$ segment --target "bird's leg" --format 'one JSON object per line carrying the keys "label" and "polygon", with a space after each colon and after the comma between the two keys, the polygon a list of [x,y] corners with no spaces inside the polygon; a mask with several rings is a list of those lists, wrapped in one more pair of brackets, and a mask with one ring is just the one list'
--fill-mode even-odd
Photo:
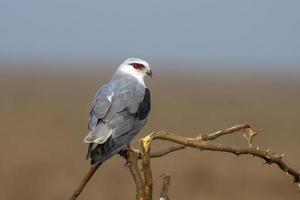
{"label": "bird's leg", "polygon": [[139,149],[135,149],[133,148],[129,145],[126,146],[128,147],[124,147],[121,151],[120,149],[119,155],[125,159],[126,160],[126,164],[125,162],[124,166],[128,166],[129,162],[128,159],[129,161],[129,151],[133,152],[139,155],[140,155],[140,151]]}
{"label": "bird's leg", "polygon": [[124,166],[127,166],[129,162],[128,161],[129,157],[129,153],[127,148],[126,147],[124,148],[121,150],[120,149],[119,155],[125,159],[126,160],[126,164],[125,162]]}

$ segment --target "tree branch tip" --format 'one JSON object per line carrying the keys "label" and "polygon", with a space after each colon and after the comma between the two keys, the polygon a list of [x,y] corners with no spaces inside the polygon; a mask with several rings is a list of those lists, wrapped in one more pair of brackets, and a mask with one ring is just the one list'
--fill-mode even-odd
{"label": "tree branch tip", "polygon": [[150,146],[151,143],[156,133],[154,130],[153,132],[152,132],[143,138],[142,138],[141,142],[142,150],[144,154],[149,150]]}
{"label": "tree branch tip", "polygon": [[155,132],[158,134],[168,134],[170,133],[165,130],[159,130]]}
{"label": "tree branch tip", "polygon": [[170,179],[172,176],[169,174],[165,174],[162,176],[160,176],[164,179]]}
{"label": "tree branch tip", "polygon": [[280,160],[281,159],[282,160],[285,155],[284,153],[278,156]]}
{"label": "tree branch tip", "polygon": [[246,125],[249,129],[250,127],[250,126],[248,122],[245,122],[243,123],[245,127]]}
{"label": "tree branch tip", "polygon": [[260,134],[258,133],[263,131],[263,129],[262,129],[257,129],[253,131],[258,134]]}
{"label": "tree branch tip", "polygon": [[167,176],[172,176],[170,174],[164,173],[159,176],[161,178]]}
{"label": "tree branch tip", "polygon": [[267,148],[265,151],[265,155],[266,155],[270,152],[270,148]]}
{"label": "tree branch tip", "polygon": [[203,141],[203,138],[202,134],[198,134],[200,135],[196,136],[197,137],[194,139],[199,140]]}
{"label": "tree branch tip", "polygon": [[256,135],[258,135],[258,134],[254,132],[249,128],[249,130],[248,128],[244,134],[244,136],[248,143],[248,146],[251,148],[253,145],[253,140]]}

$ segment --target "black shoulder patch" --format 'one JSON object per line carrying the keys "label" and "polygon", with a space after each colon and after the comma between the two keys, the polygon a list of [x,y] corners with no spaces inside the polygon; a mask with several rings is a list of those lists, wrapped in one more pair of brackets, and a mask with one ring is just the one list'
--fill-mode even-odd
{"label": "black shoulder patch", "polygon": [[151,109],[151,103],[150,90],[147,88],[145,88],[145,94],[143,100],[139,105],[137,112],[135,115],[135,117],[139,119],[140,120],[141,120],[145,119],[148,115]]}

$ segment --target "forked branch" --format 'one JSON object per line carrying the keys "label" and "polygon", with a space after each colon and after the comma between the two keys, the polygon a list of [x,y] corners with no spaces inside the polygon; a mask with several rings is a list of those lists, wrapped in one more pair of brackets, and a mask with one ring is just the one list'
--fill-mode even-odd
{"label": "forked branch", "polygon": [[[283,154],[271,153],[269,149],[263,149],[252,144],[254,136],[258,134],[247,124],[241,124],[209,134],[205,134],[195,137],[184,137],[164,131],[153,132],[141,140],[141,147],[142,151],[138,153],[134,151],[129,151],[128,154],[129,169],[136,186],[136,200],[152,200],[153,185],[151,168],[150,163],[151,158],[155,158],[162,157],[173,152],[184,149],[187,147],[196,148],[201,150],[223,152],[230,153],[238,156],[241,155],[250,155],[254,157],[258,157],[264,160],[266,164],[275,164],[285,173],[292,176],[294,181],[300,189],[300,172],[292,168],[283,161]],[[221,144],[222,143],[212,143],[219,137],[243,131],[248,143],[248,145],[244,147],[239,147]],[[87,183],[93,175],[99,166],[94,165],[82,181],[78,189],[71,196],[70,200],[75,200],[79,195]],[[152,152],[150,151],[150,147],[153,140],[164,140],[177,144],[161,150]],[[161,199],[165,200],[169,200],[168,191],[170,180],[170,176],[164,177],[163,188],[161,194]],[[140,171],[138,161],[142,159],[142,168]],[[142,177],[141,170],[144,172]]]}
{"label": "forked branch", "polygon": [[[215,151],[231,153],[237,155],[241,155],[245,154],[260,158],[264,160],[266,164],[275,164],[284,172],[288,175],[293,176],[295,182],[300,186],[300,172],[292,168],[286,164],[283,160],[283,154],[280,155],[275,153],[270,153],[270,149],[261,149],[257,146],[255,147],[251,144],[247,147],[241,147],[241,148],[233,146],[225,145],[219,143],[213,144],[200,139],[202,137],[190,138],[184,137],[163,131],[157,132],[153,138],[153,140],[165,140],[182,145],[186,147],[191,147],[196,148],[202,150]],[[249,129],[247,126],[246,130]],[[225,135],[221,134],[218,136]],[[164,153],[166,156],[166,151]],[[214,137],[214,139],[218,137]],[[179,146],[178,149],[179,151]]]}

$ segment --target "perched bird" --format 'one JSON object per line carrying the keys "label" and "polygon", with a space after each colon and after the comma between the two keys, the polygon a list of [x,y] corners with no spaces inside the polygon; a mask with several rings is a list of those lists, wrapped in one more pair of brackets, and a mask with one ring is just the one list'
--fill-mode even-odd
{"label": "perched bird", "polygon": [[89,116],[88,127],[89,134],[84,138],[84,142],[89,144],[87,158],[90,159],[91,164],[100,164],[119,152],[128,145],[132,139],[136,136],[146,123],[151,107],[150,91],[146,86],[144,80],[145,76],[149,76],[152,77],[152,72],[149,64],[144,60],[137,58],[128,58],[118,67],[111,80],[102,86],[96,93]]}

